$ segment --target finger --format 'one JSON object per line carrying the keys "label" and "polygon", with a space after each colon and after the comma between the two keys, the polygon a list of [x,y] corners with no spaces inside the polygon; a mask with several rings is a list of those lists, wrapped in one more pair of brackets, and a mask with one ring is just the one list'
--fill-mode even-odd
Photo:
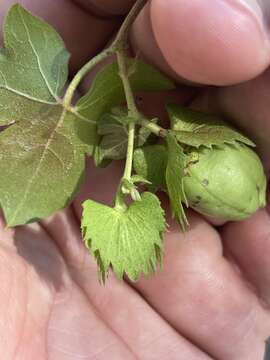
{"label": "finger", "polygon": [[136,48],[140,49],[142,55],[157,64],[166,71],[170,68],[174,72],[188,80],[205,84],[226,85],[243,81],[254,77],[263,71],[268,65],[270,61],[270,51],[269,36],[261,9],[255,0],[247,1],[232,1],[228,0],[207,2],[202,0],[191,1],[165,0],[152,0],[151,3],[135,24],[132,39]]}
{"label": "finger", "polygon": [[269,261],[270,243],[270,216],[268,210],[261,210],[249,219],[242,222],[228,224],[224,227],[223,234],[225,248],[228,254],[240,268],[243,274],[254,287],[267,308],[270,306],[270,265]]}
{"label": "finger", "polygon": [[99,359],[103,360],[110,359],[122,359],[133,360],[138,359],[126,345],[117,335],[113,330],[108,327],[92,305],[80,287],[74,283],[71,288],[58,294],[48,323],[48,329],[46,334],[49,358],[56,359]]}
{"label": "finger", "polygon": [[[15,345],[20,344],[15,351],[26,359],[45,359],[47,355],[51,358],[59,359],[96,358],[97,355],[100,359],[113,358],[124,358],[130,360],[136,359],[119,338],[103,321],[97,314],[94,308],[89,302],[83,291],[73,282],[63,259],[55,244],[47,233],[39,225],[35,224],[30,226],[16,228],[16,236],[17,256],[24,265],[24,269],[18,269],[14,274],[13,292],[19,289],[24,293],[17,297],[13,294],[10,298],[12,311],[19,309],[14,316],[10,316],[6,323],[10,323],[13,318],[18,322],[16,332],[20,333]],[[16,253],[10,262],[16,264]],[[15,356],[5,357],[6,359],[14,357]],[[31,346],[28,345],[31,338]]]}
{"label": "finger", "polygon": [[[115,19],[104,19],[96,17],[80,7],[74,2],[66,0],[60,0],[56,1],[52,0],[45,1],[39,0],[33,1],[25,0],[21,0],[20,4],[33,13],[51,24],[59,32],[72,55],[71,62],[71,70],[74,71],[80,67],[103,47],[107,42],[111,36],[112,32],[116,30],[119,24],[119,21]],[[0,24],[3,25],[4,17],[5,17],[10,6],[18,2],[14,0],[2,0],[0,7]],[[0,42],[2,42],[2,33],[0,36]]]}
{"label": "finger", "polygon": [[186,234],[179,233],[178,227],[171,227],[166,241],[165,262],[163,270],[152,278],[142,280],[135,284],[136,288],[161,315],[180,332],[216,359],[263,359],[264,340],[269,333],[270,327],[269,315],[261,307],[254,293],[246,286],[244,281],[229,263],[222,257],[222,247],[218,234],[208,225],[194,215],[189,217],[191,228]]}
{"label": "finger", "polygon": [[[28,248],[29,242],[29,234],[35,234],[34,250],[28,254],[29,258],[34,252],[42,254],[42,266],[52,265],[52,258],[57,261],[57,254],[52,255],[50,246],[45,246],[46,236],[38,225],[34,225],[29,229],[23,232],[18,227],[12,235],[10,231],[4,230],[1,223],[0,232],[1,239],[0,256],[1,291],[0,312],[1,316],[0,337],[1,356],[5,359],[9,359],[18,357],[22,357],[26,359],[43,358],[47,357],[46,346],[44,343],[44,336],[51,308],[54,298],[54,287],[47,286],[51,279],[52,272],[48,270],[48,277],[41,283],[40,276],[35,267],[27,262],[24,251]],[[39,250],[36,251],[39,244]]]}

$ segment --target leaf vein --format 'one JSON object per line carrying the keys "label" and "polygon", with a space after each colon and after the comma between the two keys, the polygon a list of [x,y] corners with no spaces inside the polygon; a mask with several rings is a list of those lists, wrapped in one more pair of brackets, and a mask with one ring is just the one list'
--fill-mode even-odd
{"label": "leaf vein", "polygon": [[47,142],[44,147],[44,149],[39,162],[34,173],[33,174],[26,187],[25,190],[24,194],[15,211],[10,221],[8,222],[13,223],[16,218],[17,215],[21,209],[23,205],[26,200],[29,193],[32,185],[34,181],[40,170],[44,160],[46,158],[46,154],[49,148],[54,137],[54,135],[57,130],[63,123],[66,114],[66,110],[64,109],[61,114],[61,116],[58,122],[55,127],[52,131],[50,137],[49,137]]}
{"label": "leaf vein", "polygon": [[19,10],[19,13],[24,27],[26,32],[29,43],[31,47],[36,58],[38,64],[38,68],[43,79],[50,93],[54,99],[58,102],[58,97],[54,94],[52,89],[44,73],[43,72],[38,54],[31,39],[31,37],[26,24],[24,20],[24,18],[21,12],[21,10]]}

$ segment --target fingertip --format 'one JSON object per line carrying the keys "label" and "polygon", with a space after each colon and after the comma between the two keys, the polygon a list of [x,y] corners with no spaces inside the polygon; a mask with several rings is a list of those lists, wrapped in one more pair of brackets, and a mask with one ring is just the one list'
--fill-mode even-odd
{"label": "fingertip", "polygon": [[257,6],[250,6],[244,2],[228,0],[207,2],[201,0],[184,0],[180,2],[176,0],[152,0],[151,5],[151,18],[154,36],[166,60],[171,68],[181,76],[189,80],[203,84],[222,85],[227,85],[244,81],[253,78],[264,70],[268,66],[270,59],[270,50],[269,39],[265,28],[261,9]]}

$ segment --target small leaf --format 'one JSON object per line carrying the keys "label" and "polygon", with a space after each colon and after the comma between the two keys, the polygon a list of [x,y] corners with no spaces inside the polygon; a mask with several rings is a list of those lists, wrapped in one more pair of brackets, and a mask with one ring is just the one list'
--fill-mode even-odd
{"label": "small leaf", "polygon": [[196,147],[203,146],[210,148],[214,145],[221,146],[225,144],[225,143],[234,145],[240,142],[250,146],[256,146],[253,142],[231,126],[229,125],[218,116],[213,115],[191,110],[177,105],[169,105],[168,110],[171,121],[171,127],[175,134],[178,141],[181,143]]}
{"label": "small leaf", "polygon": [[[125,117],[122,116],[120,117],[106,113],[101,118],[98,124],[98,134],[102,137],[100,142],[97,148],[99,155],[99,161],[104,160],[102,159],[119,160],[126,158],[128,139],[128,121],[125,125]],[[137,132],[135,139],[135,146],[142,146],[147,140],[151,133],[148,129],[141,127]]]}
{"label": "small leaf", "polygon": [[167,137],[168,155],[168,160],[166,172],[166,179],[167,187],[172,209],[173,216],[175,216],[184,230],[188,224],[188,223],[182,203],[183,202],[188,206],[184,190],[183,184],[183,180],[185,175],[185,171],[187,159],[185,155],[181,146],[177,142],[173,134],[169,133]]}
{"label": "small leaf", "polygon": [[134,159],[133,164],[135,172],[139,175],[146,179],[151,183],[148,187],[149,191],[154,192],[160,189],[166,191],[166,180],[165,176],[168,158],[167,150],[164,145],[150,145],[140,148],[136,149],[134,153]]}
{"label": "small leaf", "polygon": [[125,158],[127,150],[128,136],[128,130],[127,126],[124,126],[121,121],[118,121],[115,117],[110,114],[106,114],[102,116],[102,117],[98,125],[98,135],[102,136],[101,141],[98,147],[99,148],[99,152],[101,159],[120,160]]}
{"label": "small leaf", "polygon": [[104,282],[110,266],[111,266],[116,275],[121,279],[125,272],[131,280],[136,281],[141,273],[150,274],[155,270],[162,257],[162,235],[166,228],[166,224],[163,210],[157,197],[150,193],[143,193],[140,201],[132,203],[127,210],[123,210],[109,207],[95,202],[91,200],[84,201],[83,208],[82,229],[86,245],[97,260],[99,271]]}

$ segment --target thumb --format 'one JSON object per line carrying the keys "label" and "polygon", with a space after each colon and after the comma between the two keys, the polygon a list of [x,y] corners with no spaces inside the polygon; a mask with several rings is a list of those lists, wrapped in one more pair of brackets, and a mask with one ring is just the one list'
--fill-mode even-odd
{"label": "thumb", "polygon": [[255,77],[266,69],[270,62],[270,44],[268,31],[264,21],[264,15],[267,9],[262,9],[255,0],[224,0],[218,1],[192,0],[152,0],[138,19],[133,32],[133,41],[135,45],[146,58],[168,72],[174,71],[177,75],[191,81],[203,84],[222,85],[227,85],[244,81]]}

